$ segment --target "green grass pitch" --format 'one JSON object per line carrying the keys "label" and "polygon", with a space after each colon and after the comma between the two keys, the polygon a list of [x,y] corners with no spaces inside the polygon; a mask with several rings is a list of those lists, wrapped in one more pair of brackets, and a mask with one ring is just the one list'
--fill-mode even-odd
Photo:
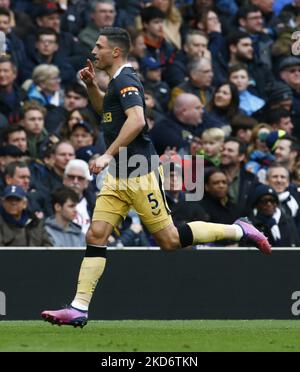
{"label": "green grass pitch", "polygon": [[270,320],[250,321],[207,321],[203,320],[167,321],[126,321],[90,321],[85,328],[59,327],[40,321],[0,321],[0,351],[85,351],[110,352],[117,351],[174,352],[211,351],[300,351],[300,321],[274,321]]}

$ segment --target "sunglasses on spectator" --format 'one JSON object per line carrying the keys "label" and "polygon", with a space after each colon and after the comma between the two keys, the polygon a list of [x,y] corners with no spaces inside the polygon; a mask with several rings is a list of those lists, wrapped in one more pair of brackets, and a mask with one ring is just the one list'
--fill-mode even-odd
{"label": "sunglasses on spectator", "polygon": [[86,178],[82,176],[80,176],[68,174],[69,175],[66,175],[68,179],[73,180],[71,181],[75,181],[75,179],[78,179],[78,181],[83,182],[85,179],[86,181]]}

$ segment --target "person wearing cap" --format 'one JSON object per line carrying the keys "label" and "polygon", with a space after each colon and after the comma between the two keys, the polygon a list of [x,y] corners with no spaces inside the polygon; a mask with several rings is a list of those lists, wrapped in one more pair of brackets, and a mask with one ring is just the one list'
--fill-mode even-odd
{"label": "person wearing cap", "polygon": [[274,247],[299,247],[300,241],[298,232],[292,217],[284,213],[279,207],[279,200],[276,191],[267,185],[260,185],[255,190],[252,196],[252,214],[250,218],[254,226],[262,230]]}
{"label": "person wearing cap", "polygon": [[300,57],[291,56],[283,59],[279,65],[279,75],[282,80],[291,88],[292,92],[292,119],[295,125],[294,135],[300,136]]}
{"label": "person wearing cap", "polygon": [[32,247],[39,246],[44,247],[52,245],[50,241],[47,233],[43,226],[43,222],[36,217],[35,215],[28,212],[27,208],[28,202],[25,191],[20,187],[16,185],[10,185],[5,188],[2,198],[2,204],[0,207],[0,246],[7,246],[16,247],[20,246],[27,247]]}
{"label": "person wearing cap", "polygon": [[72,127],[70,136],[70,140],[72,144],[74,147],[75,151],[81,148],[81,147],[90,146],[94,144],[96,140],[96,134],[97,134],[93,127],[91,123],[85,120],[80,120]]}
{"label": "person wearing cap", "polygon": [[160,104],[163,110],[166,111],[168,108],[168,104],[170,97],[170,89],[168,85],[165,81],[162,81],[162,74],[161,63],[154,58],[148,56],[143,59],[141,63],[145,72],[143,74],[145,79],[144,83],[145,89],[148,89],[154,92],[154,97]]}
{"label": "person wearing cap", "polygon": [[[56,1],[44,1],[40,4],[35,4],[32,12],[35,22],[38,27],[54,29],[59,36],[59,53],[61,53],[67,58],[69,63],[73,66],[76,71],[81,68],[85,62],[85,58],[82,47],[76,38],[70,33],[61,30],[61,17],[64,11]],[[25,42],[26,44],[26,50],[29,56],[34,55],[37,37],[36,32],[37,26],[34,31],[26,36]]]}
{"label": "person wearing cap", "polygon": [[82,160],[78,159],[72,159],[67,165],[64,173],[63,180],[63,184],[73,190],[77,193],[79,197],[79,201],[76,207],[77,215],[72,221],[81,227],[84,234],[86,234],[90,225],[93,211],[96,199],[96,195],[91,184],[93,178],[89,171],[88,163]]}

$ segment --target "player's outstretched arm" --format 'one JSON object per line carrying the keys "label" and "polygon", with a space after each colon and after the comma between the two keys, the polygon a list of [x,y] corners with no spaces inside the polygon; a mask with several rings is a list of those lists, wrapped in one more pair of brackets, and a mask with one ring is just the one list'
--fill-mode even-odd
{"label": "player's outstretched arm", "polygon": [[87,88],[88,94],[91,102],[94,109],[98,114],[102,113],[103,108],[103,104],[104,92],[100,91],[96,81],[96,77],[94,68],[93,64],[90,59],[87,59],[87,66],[81,70],[79,72],[80,79],[84,82]]}

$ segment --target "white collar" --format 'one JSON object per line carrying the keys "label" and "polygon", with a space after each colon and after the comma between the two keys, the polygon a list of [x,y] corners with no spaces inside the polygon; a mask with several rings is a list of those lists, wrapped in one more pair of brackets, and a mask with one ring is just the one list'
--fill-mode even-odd
{"label": "white collar", "polygon": [[116,72],[113,77],[113,79],[117,78],[123,69],[127,67],[131,67],[133,66],[129,63],[125,63],[127,64],[122,65]]}

